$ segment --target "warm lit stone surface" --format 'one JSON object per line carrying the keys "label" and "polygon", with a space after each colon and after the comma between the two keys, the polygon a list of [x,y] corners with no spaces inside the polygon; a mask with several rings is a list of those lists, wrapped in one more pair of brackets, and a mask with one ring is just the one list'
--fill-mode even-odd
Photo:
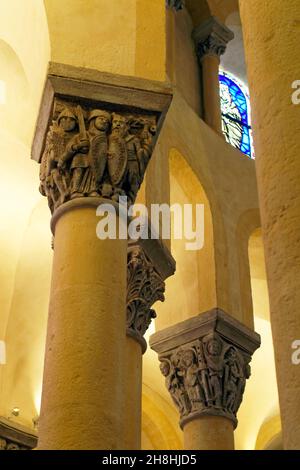
{"label": "warm lit stone surface", "polygon": [[99,219],[95,215],[95,207],[80,207],[64,212],[56,222],[55,233],[54,254],[46,350],[41,417],[39,431],[39,449],[114,449],[123,447],[121,427],[121,406],[120,393],[123,389],[124,376],[121,371],[124,365],[125,327],[127,240],[108,240],[100,241],[96,236],[96,225]]}
{"label": "warm lit stone surface", "polygon": [[299,61],[295,53],[299,47],[300,36],[299,21],[299,0],[281,1],[240,0],[241,17],[243,25],[247,67],[252,103],[257,174],[270,301],[270,308],[276,363],[284,442],[285,449],[300,449],[300,381],[299,368],[291,363],[292,352],[291,345],[294,340],[300,338],[300,292],[298,287],[300,280],[300,193],[299,189],[300,173],[299,153],[300,139],[300,130],[299,107],[292,104],[292,83],[300,77]]}
{"label": "warm lit stone surface", "polygon": [[227,418],[212,416],[208,416],[206,417],[202,417],[187,423],[184,429],[184,446],[186,450],[234,450],[234,442],[233,425]]}

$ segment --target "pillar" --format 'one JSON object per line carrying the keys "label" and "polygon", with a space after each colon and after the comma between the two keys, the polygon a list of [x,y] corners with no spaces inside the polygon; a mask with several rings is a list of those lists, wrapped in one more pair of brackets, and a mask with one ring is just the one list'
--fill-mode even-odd
{"label": "pillar", "polygon": [[152,319],[156,318],[156,313],[151,306],[158,301],[164,301],[165,279],[175,273],[175,262],[164,245],[156,240],[143,240],[143,242],[130,242],[128,248],[127,271],[127,315],[126,319],[127,337],[125,351],[127,364],[124,369],[126,372],[125,389],[124,412],[124,433],[126,437],[126,449],[139,450],[141,445],[141,410],[142,388],[142,355],[146,352],[147,344],[144,336],[151,323]]}
{"label": "pillar", "polygon": [[237,412],[242,402],[246,381],[250,376],[250,362],[253,354],[260,344],[260,338],[257,334],[221,310],[215,309],[160,331],[151,336],[150,341],[151,348],[159,354],[160,369],[165,379],[165,384],[180,415],[180,425],[184,433],[184,444],[186,450],[234,450],[234,437],[233,432],[237,425]]}
{"label": "pillar", "polygon": [[[96,236],[97,219],[95,209],[101,202],[100,198],[79,198],[65,203],[56,210],[52,224],[55,239],[45,359],[41,414],[39,428],[39,449],[97,449],[116,448],[122,443],[121,428],[121,404],[119,398],[119,391],[122,386],[120,379],[123,365],[123,353],[125,346],[125,330],[126,268],[127,240],[99,240]],[[118,221],[126,227],[126,220]]]}
{"label": "pillar", "polygon": [[235,37],[233,33],[215,17],[211,17],[194,29],[193,33],[193,37],[199,62],[202,72],[202,85],[204,109],[204,119],[207,124],[218,133],[222,135],[220,100],[219,73],[220,56],[225,53],[227,43]]}
{"label": "pillar", "polygon": [[127,254],[127,205],[133,205],[171,99],[170,89],[147,81],[113,76],[95,71],[51,63],[44,93],[32,150],[33,158],[40,162],[40,191],[47,199],[52,214],[51,227],[54,238],[53,267],[49,309],[38,448],[47,450],[58,449],[122,449],[126,447],[128,429],[138,421],[139,407],[124,430],[124,406],[133,390],[140,391],[141,366],[136,344],[126,338]]}
{"label": "pillar", "polygon": [[300,449],[300,366],[294,365],[291,358],[293,352],[292,343],[300,338],[300,318],[299,314],[300,302],[300,193],[299,189],[300,173],[299,151],[300,145],[300,106],[292,103],[293,83],[300,78],[299,62],[297,55],[300,40],[299,17],[299,2],[295,0],[284,2],[276,0],[262,2],[258,0],[241,0],[240,5],[248,76],[251,98],[256,167],[269,294],[270,300],[270,310],[283,434],[284,449]]}

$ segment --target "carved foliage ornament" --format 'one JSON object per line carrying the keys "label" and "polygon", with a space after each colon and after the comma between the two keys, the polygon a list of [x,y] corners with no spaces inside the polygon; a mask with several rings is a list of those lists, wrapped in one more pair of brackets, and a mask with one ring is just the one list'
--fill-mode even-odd
{"label": "carved foliage ornament", "polygon": [[218,18],[212,16],[195,28],[193,32],[193,37],[196,47],[197,55],[200,61],[206,56],[215,56],[219,57],[225,53],[227,44],[234,38],[234,33],[217,19]]}
{"label": "carved foliage ornament", "polygon": [[100,196],[118,201],[119,196],[127,196],[130,203],[134,202],[139,188],[143,180],[144,174],[153,149],[153,139],[156,133],[156,116],[109,112],[103,109],[93,109],[70,103],[56,100],[52,124],[48,132],[40,168],[40,193],[48,198],[49,206],[52,212],[63,203],[69,200],[87,196],[94,197]]}
{"label": "carved foliage ornament", "polygon": [[138,246],[129,247],[128,253],[127,272],[127,333],[139,340],[145,351],[145,342],[143,336],[150,325],[152,319],[156,317],[156,313],[151,307],[157,301],[164,301],[164,296],[165,286],[164,282],[150,261],[145,254],[142,248]]}
{"label": "carved foliage ornament", "polygon": [[242,401],[246,381],[250,376],[250,357],[224,341],[215,332],[201,339],[188,344],[173,351],[167,355],[160,356],[160,369],[165,378],[167,388],[171,395],[172,399],[180,413],[181,425],[197,416],[204,415],[215,415],[227,417],[237,426],[236,415]]}
{"label": "carved foliage ornament", "polygon": [[205,56],[208,55],[214,55],[219,57],[225,53],[226,49],[226,44],[219,40],[219,38],[215,36],[213,34],[209,36],[205,39],[205,40],[197,45],[197,54],[200,60]]}
{"label": "carved foliage ornament", "polygon": [[183,9],[184,5],[184,0],[166,0],[166,6],[170,8],[174,8],[177,11]]}

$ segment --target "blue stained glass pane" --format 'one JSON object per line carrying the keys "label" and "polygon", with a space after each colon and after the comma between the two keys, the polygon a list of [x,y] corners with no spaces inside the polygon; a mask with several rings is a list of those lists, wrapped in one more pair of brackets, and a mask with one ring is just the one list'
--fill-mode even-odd
{"label": "blue stained glass pane", "polygon": [[252,139],[250,121],[248,100],[245,94],[239,85],[225,73],[221,73],[219,76],[220,86],[221,107],[222,117],[222,126],[226,141],[250,157],[254,156],[252,145]]}

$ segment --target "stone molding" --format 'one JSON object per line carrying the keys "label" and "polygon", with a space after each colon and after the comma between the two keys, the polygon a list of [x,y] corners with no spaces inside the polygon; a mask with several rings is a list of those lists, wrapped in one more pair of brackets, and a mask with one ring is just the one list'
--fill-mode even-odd
{"label": "stone molding", "polygon": [[96,226],[96,209],[102,204],[109,204],[115,211],[115,213],[127,223],[129,219],[127,216],[127,206],[123,207],[115,201],[109,201],[101,197],[82,197],[77,199],[76,199],[65,202],[65,203],[57,208],[52,215],[50,226],[53,236],[55,235],[55,231],[56,225],[59,219],[66,213],[80,208],[89,207],[95,208],[95,228]]}
{"label": "stone molding", "polygon": [[200,62],[202,61],[204,57],[209,55],[219,57],[225,53],[227,44],[234,38],[234,33],[228,28],[220,22],[217,18],[212,16],[204,22],[195,28],[192,35],[195,43],[197,56]]}
{"label": "stone molding", "polygon": [[222,416],[230,419],[236,428],[237,420],[236,415],[242,401],[246,383],[251,373],[250,364],[253,353],[260,345],[260,336],[220,309],[214,309],[201,315],[192,318],[154,334],[150,339],[150,347],[159,354],[160,368],[165,378],[166,386],[176,407],[180,414],[180,424],[182,429],[187,422],[202,416]]}
{"label": "stone molding", "polygon": [[31,450],[37,446],[37,435],[33,431],[26,428],[18,424],[12,422],[2,417],[0,419],[0,450]]}

